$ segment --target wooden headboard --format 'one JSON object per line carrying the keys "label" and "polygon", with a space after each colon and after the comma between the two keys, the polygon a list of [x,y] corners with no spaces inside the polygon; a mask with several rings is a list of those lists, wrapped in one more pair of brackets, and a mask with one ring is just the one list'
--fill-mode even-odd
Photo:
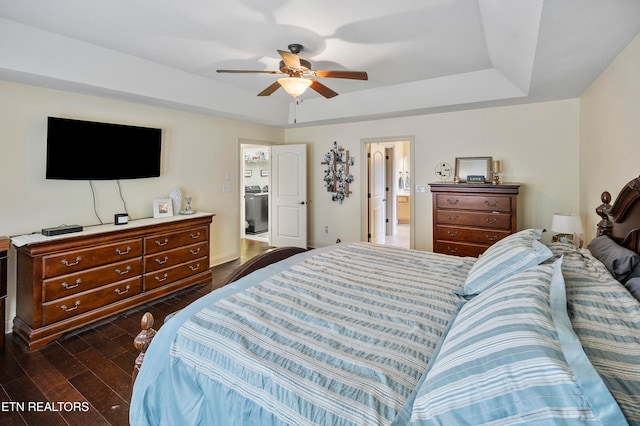
{"label": "wooden headboard", "polygon": [[625,185],[619,193],[613,205],[609,204],[612,198],[610,193],[606,191],[602,193],[601,198],[602,204],[596,208],[596,212],[602,219],[597,226],[597,236],[606,235],[610,237],[619,244],[635,252],[640,254],[640,176]]}

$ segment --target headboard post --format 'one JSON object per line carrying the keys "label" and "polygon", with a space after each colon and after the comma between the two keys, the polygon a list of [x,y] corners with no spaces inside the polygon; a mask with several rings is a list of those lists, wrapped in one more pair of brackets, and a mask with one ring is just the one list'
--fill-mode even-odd
{"label": "headboard post", "polygon": [[610,204],[612,199],[610,193],[606,191],[602,193],[601,198],[602,204],[596,208],[596,212],[602,219],[597,226],[597,236],[607,235],[618,244],[635,252],[640,254],[640,176],[629,182],[621,189],[614,202]]}
{"label": "headboard post", "polygon": [[613,227],[613,222],[609,219],[608,212],[610,211],[611,207],[610,203],[611,199],[611,195],[608,191],[604,191],[601,196],[602,204],[595,209],[596,213],[603,219],[597,224],[597,236],[607,235],[611,235]]}

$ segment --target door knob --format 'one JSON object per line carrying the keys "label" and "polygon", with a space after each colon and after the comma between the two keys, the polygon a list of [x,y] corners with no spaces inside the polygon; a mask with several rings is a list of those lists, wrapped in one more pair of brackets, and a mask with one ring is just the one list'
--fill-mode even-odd
{"label": "door knob", "polygon": [[302,201],[298,204],[303,205],[305,205],[305,203],[306,202]]}

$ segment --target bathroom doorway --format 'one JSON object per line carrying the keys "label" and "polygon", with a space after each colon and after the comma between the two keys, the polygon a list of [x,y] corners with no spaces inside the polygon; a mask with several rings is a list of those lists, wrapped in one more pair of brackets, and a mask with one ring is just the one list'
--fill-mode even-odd
{"label": "bathroom doorway", "polygon": [[378,139],[370,139],[363,141],[363,151],[366,157],[363,181],[366,187],[363,193],[363,240],[406,248],[413,248],[412,215],[413,207],[412,202],[414,193],[412,181],[413,149],[413,137],[408,138]]}

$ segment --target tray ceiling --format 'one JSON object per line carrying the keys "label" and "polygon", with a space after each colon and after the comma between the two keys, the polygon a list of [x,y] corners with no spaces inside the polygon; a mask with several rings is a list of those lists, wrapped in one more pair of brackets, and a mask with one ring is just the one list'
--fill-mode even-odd
{"label": "tray ceiling", "polygon": [[[282,127],[365,120],[518,103],[577,98],[640,31],[640,2],[636,0],[533,0],[515,2],[511,0],[419,0],[396,2],[383,1],[233,0],[224,1],[87,0],[0,0],[0,78],[7,80],[146,103]],[[215,69],[277,70],[280,59],[276,49],[286,50],[292,42],[305,46],[300,56],[312,63],[314,69],[367,71],[370,80],[361,81],[324,78],[320,81],[341,95],[326,100],[310,89],[303,94],[297,107],[283,89],[266,98],[255,96],[279,77],[266,74],[218,74]]]}

